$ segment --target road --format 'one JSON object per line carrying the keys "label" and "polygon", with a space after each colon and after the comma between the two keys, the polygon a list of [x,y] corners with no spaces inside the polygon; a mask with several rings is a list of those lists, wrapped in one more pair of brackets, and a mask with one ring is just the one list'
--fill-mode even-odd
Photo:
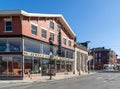
{"label": "road", "polygon": [[98,73],[90,75],[84,76],[80,76],[72,78],[69,78],[60,80],[45,82],[47,83],[36,82],[28,84],[20,84],[14,85],[16,84],[12,85],[5,85],[7,86],[3,85],[5,84],[1,85],[0,89],[120,89],[120,73],[118,72],[106,72],[104,73]]}

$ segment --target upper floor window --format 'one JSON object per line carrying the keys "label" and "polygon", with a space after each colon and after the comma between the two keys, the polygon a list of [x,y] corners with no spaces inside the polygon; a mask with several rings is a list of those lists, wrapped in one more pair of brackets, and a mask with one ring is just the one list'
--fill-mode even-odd
{"label": "upper floor window", "polygon": [[69,39],[68,44],[70,48],[71,46],[71,41]]}
{"label": "upper floor window", "polygon": [[50,21],[50,28],[53,29],[54,29],[54,22],[52,21]]}
{"label": "upper floor window", "polygon": [[50,37],[53,42],[54,40],[54,33],[51,33],[50,31]]}
{"label": "upper floor window", "polygon": [[99,57],[101,57],[101,53],[99,53]]}
{"label": "upper floor window", "polygon": [[63,38],[63,44],[66,45],[66,40],[67,39]]}
{"label": "upper floor window", "polygon": [[61,29],[61,25],[59,23],[57,26],[57,31],[58,33]]}
{"label": "upper floor window", "polygon": [[43,38],[47,38],[47,31],[46,30],[42,28],[42,36]]}
{"label": "upper floor window", "polygon": [[31,27],[31,32],[33,35],[37,35],[37,26],[36,26],[32,24]]}
{"label": "upper floor window", "polygon": [[5,32],[12,32],[12,19],[5,19]]}
{"label": "upper floor window", "polygon": [[97,53],[95,53],[95,57],[97,57]]}
{"label": "upper floor window", "polygon": [[101,59],[99,59],[99,64],[101,61]]}

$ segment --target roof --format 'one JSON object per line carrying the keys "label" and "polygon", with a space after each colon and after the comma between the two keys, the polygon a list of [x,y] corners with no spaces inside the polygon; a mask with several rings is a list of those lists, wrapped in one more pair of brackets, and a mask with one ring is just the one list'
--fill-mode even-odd
{"label": "roof", "polygon": [[76,43],[75,45],[76,47],[85,51],[88,51],[87,47],[79,43]]}
{"label": "roof", "polygon": [[[75,34],[67,22],[61,14],[45,14],[33,13],[29,13],[25,11],[21,10],[0,10],[0,16],[14,15],[21,15],[31,17],[57,17],[59,20],[65,27],[73,38],[77,37],[76,36]],[[68,29],[69,29],[69,30],[68,31]]]}

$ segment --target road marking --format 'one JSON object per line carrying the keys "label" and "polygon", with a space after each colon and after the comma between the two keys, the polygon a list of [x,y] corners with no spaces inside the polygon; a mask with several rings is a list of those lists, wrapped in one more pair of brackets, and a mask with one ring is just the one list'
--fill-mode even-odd
{"label": "road marking", "polygon": [[24,83],[20,83],[18,84],[10,84],[2,86],[0,86],[0,89],[2,88],[9,87],[22,85],[26,85],[27,83],[22,84]]}
{"label": "road marking", "polygon": [[102,79],[104,77],[98,77],[95,79]]}
{"label": "road marking", "polygon": [[103,81],[106,82],[108,81]]}

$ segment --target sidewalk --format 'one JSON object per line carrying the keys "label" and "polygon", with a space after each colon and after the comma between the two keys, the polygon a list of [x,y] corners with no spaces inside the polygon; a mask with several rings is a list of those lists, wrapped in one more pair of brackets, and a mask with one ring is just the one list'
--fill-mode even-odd
{"label": "sidewalk", "polygon": [[52,75],[52,80],[49,80],[50,76],[44,76],[37,78],[39,77],[35,78],[31,78],[33,79],[28,78],[21,80],[0,80],[0,83],[10,83],[14,84],[18,83],[16,84],[21,83],[28,83],[41,82],[46,82],[53,81],[57,80],[70,78],[79,76],[83,76],[87,75],[94,74],[94,72],[90,72],[92,73],[80,75],[72,74],[68,75],[64,75],[60,76],[61,75],[53,76]]}

